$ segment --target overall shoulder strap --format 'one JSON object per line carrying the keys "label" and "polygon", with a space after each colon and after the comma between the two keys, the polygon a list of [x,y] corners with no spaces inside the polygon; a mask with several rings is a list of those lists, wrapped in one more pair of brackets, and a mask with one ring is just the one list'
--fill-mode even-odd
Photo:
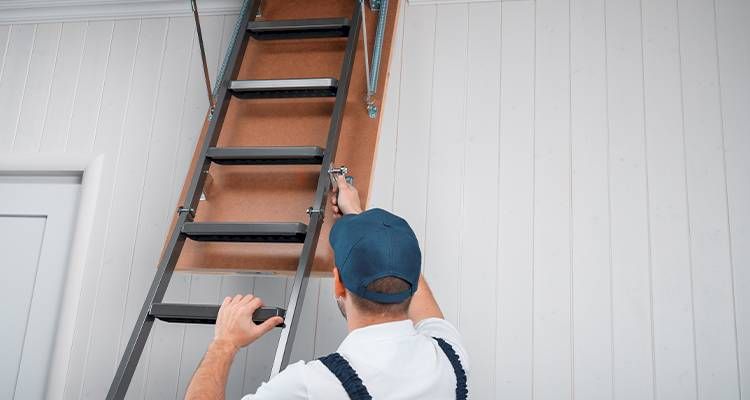
{"label": "overall shoulder strap", "polygon": [[338,353],[332,353],[319,359],[341,383],[344,389],[349,396],[351,400],[373,400],[360,378],[348,362]]}
{"label": "overall shoulder strap", "polygon": [[465,371],[462,366],[459,357],[451,345],[441,338],[433,337],[433,338],[438,344],[449,360],[454,370],[456,377],[456,387],[455,391],[457,400],[466,400],[468,395],[467,382],[467,377]]}

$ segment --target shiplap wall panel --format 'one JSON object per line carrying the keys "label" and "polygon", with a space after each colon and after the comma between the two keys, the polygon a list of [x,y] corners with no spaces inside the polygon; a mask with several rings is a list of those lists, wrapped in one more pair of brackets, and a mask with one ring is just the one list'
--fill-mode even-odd
{"label": "shiplap wall panel", "polygon": [[465,136],[466,94],[468,22],[468,7],[464,4],[438,7],[435,17],[434,65],[432,79],[433,94],[430,106],[430,127],[427,152],[426,202],[424,208],[426,214],[423,259],[433,289],[447,299],[442,310],[447,319],[457,324],[458,314],[462,239],[461,227],[456,221],[462,221],[464,208],[461,196],[464,189],[465,175]]}
{"label": "shiplap wall panel", "polygon": [[[104,241],[110,225],[109,214],[115,184],[114,179],[117,152],[120,144],[121,128],[125,115],[123,110],[126,106],[125,98],[130,90],[132,73],[135,62],[136,46],[140,29],[140,20],[115,21],[111,36],[107,59],[98,113],[95,117],[96,126],[91,143],[82,144],[85,148],[90,146],[95,153],[103,153],[107,159],[102,172],[103,189],[97,201],[96,218],[105,222],[94,227],[93,237],[102,238],[97,246],[92,246],[87,257],[86,271],[84,274],[71,358],[69,365],[65,397],[78,398],[94,397],[97,393],[87,392],[84,387],[87,382],[86,376],[105,367],[112,370],[110,356],[93,354],[88,350],[95,347],[96,340],[112,340],[107,338],[97,338],[94,331],[104,329],[97,324],[96,314],[104,312],[113,313],[115,308],[101,310],[102,306],[96,302],[101,274],[107,275],[102,267],[104,259]],[[90,370],[88,367],[90,360],[93,365]],[[111,288],[105,288],[105,293]],[[111,299],[110,303],[117,300]]]}
{"label": "shiplap wall panel", "polygon": [[[433,5],[423,7],[405,7],[404,18],[408,23],[404,28],[404,43],[405,51],[402,56],[401,85],[399,92],[401,108],[398,113],[396,156],[393,179],[394,183],[394,192],[393,209],[407,220],[415,231],[424,252],[424,244],[426,217],[427,189],[428,171],[428,156],[432,102],[434,49],[435,51],[436,9]],[[427,273],[430,267],[424,264]]]}
{"label": "shiplap wall panel", "polygon": [[654,395],[651,285],[649,247],[650,243],[649,226],[644,130],[643,71],[641,25],[641,10],[638,4],[627,1],[608,1],[606,9],[607,47],[609,156],[610,160],[609,184],[612,279],[613,392],[615,398],[652,399]]}
{"label": "shiplap wall panel", "polygon": [[604,2],[600,0],[574,0],[570,2],[571,111],[571,236],[572,285],[573,385],[573,396],[577,399],[612,399],[611,279],[610,258],[608,176],[608,154],[606,58],[604,12]]}
{"label": "shiplap wall panel", "polygon": [[[112,196],[107,218],[109,227],[103,241],[104,250],[101,269],[107,272],[101,274],[98,281],[93,318],[96,322],[91,333],[86,374],[102,373],[108,375],[113,374],[116,368],[123,329],[123,320],[131,272],[131,268],[116,268],[118,264],[130,265],[136,242],[136,230],[148,152],[143,150],[148,148],[152,130],[155,102],[154,88],[158,87],[166,39],[167,25],[165,19],[150,19],[139,22],[138,39],[135,48],[134,61],[130,73],[130,90],[116,94],[124,97],[125,116],[118,128],[120,140],[114,166]],[[100,393],[108,389],[106,380],[87,380],[83,392]],[[135,135],[131,132],[144,132]]]}
{"label": "shiplap wall panel", "polygon": [[747,39],[750,35],[750,3],[743,1],[717,1],[715,12],[718,45],[717,52],[718,59],[723,123],[723,131],[728,203],[728,219],[731,251],[730,255],[733,267],[737,345],[738,347],[737,358],[741,399],[745,400],[750,399],[750,267],[750,245],[750,186],[747,182],[750,174],[750,115],[747,111],[750,107],[750,81],[746,72],[750,70],[750,43]]}
{"label": "shiplap wall panel", "polygon": [[79,73],[76,78],[76,84],[72,101],[72,111],[66,124],[55,130],[55,135],[63,135],[65,139],[63,148],[65,151],[84,152],[92,150],[100,116],[106,73],[109,64],[115,25],[113,21],[87,22],[86,34],[83,41],[83,51]]}
{"label": "shiplap wall panel", "polygon": [[656,398],[671,398],[692,399],[697,397],[696,388],[692,291],[692,273],[689,246],[681,93],[677,4],[672,1],[654,1],[643,4],[644,80],[646,151],[648,166],[650,228],[653,289],[654,390]]}
{"label": "shiplap wall panel", "polygon": [[7,49],[9,44],[9,39],[11,31],[11,25],[6,25],[4,26],[0,26],[0,75],[2,71],[5,64],[6,56]]}
{"label": "shiplap wall panel", "polygon": [[696,324],[696,340],[698,391],[699,398],[719,398],[731,400],[740,398],[737,359],[737,342],[732,260],[730,256],[723,140],[723,127],[719,83],[714,4],[706,1],[686,0],[680,3],[678,14],[680,25],[685,144],[687,163],[687,196],[690,226],[691,257],[694,274],[693,289]]}
{"label": "shiplap wall panel", "polygon": [[62,25],[55,62],[52,80],[49,91],[47,110],[44,115],[41,135],[37,149],[41,151],[54,151],[65,147],[66,135],[58,134],[58,129],[67,128],[72,111],[78,78],[82,65],[82,58],[88,26],[87,22],[78,22]]}
{"label": "shiplap wall panel", "polygon": [[41,138],[44,121],[46,114],[50,96],[50,91],[53,74],[57,60],[57,52],[61,37],[62,24],[44,24],[37,27],[27,74],[23,97],[22,97],[20,110],[13,137],[12,150],[18,152],[36,151]]}
{"label": "shiplap wall panel", "polygon": [[[750,285],[749,142],[750,78],[749,5],[737,0],[690,0],[635,3],[622,0],[572,0],[568,2],[530,2],[404,6],[393,55],[374,174],[371,204],[402,213],[417,231],[425,253],[425,271],[441,304],[465,336],[474,368],[470,384],[472,398],[632,398],[636,399],[747,398],[750,372]],[[89,249],[64,397],[102,399],[154,270],[207,107],[198,50],[190,17],[10,25],[0,26],[0,152],[104,153],[103,196],[98,199],[94,232],[97,243]],[[181,398],[213,332],[211,327],[156,324],[127,398]],[[216,302],[235,291],[256,292],[270,304],[283,304],[290,294],[290,280],[270,277],[212,276],[177,273],[166,297],[171,301]],[[332,297],[332,282],[313,278],[294,356],[307,359],[331,352],[346,333]],[[278,331],[239,354],[227,388],[232,397],[251,392],[268,377]],[[203,18],[212,78],[221,60],[236,17],[230,15]]]}
{"label": "shiplap wall panel", "polygon": [[536,0],[535,83],[534,206],[534,272],[533,391],[535,399],[572,399],[571,310],[571,254],[570,249],[571,189],[570,96],[569,3],[555,0]]}
{"label": "shiplap wall panel", "polygon": [[535,11],[533,2],[503,2],[502,7],[501,32],[500,108],[498,210],[498,271],[496,325],[496,346],[494,378],[496,387],[496,397],[505,396],[518,399],[531,399],[533,390],[533,316],[534,276],[533,259],[534,211],[534,111]]}
{"label": "shiplap wall panel", "polygon": [[463,185],[460,239],[462,245],[458,272],[458,327],[462,329],[468,350],[472,355],[471,364],[473,378],[469,385],[469,390],[490,398],[495,398],[495,327],[486,325],[487,315],[493,317],[497,309],[497,298],[493,296],[466,296],[466,292],[497,293],[498,196],[499,124],[498,112],[500,108],[501,31],[497,23],[502,17],[501,2],[468,4],[468,42],[466,46],[466,92],[465,117],[462,178]]}
{"label": "shiplap wall panel", "polygon": [[29,69],[34,39],[37,29],[37,25],[9,26],[9,33],[6,45],[0,80],[0,103],[0,151],[11,151],[15,134]]}

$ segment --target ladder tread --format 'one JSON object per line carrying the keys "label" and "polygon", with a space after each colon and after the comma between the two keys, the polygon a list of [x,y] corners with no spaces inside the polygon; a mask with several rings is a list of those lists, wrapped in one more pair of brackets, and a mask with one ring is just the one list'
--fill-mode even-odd
{"label": "ladder tread", "polygon": [[210,147],[206,156],[214,163],[224,165],[286,165],[321,164],[324,156],[324,149],[317,146],[271,146],[267,147]]}
{"label": "ladder tread", "polygon": [[228,222],[219,223],[209,222],[185,222],[182,227],[182,232],[191,239],[197,241],[229,242],[298,243],[304,242],[308,227],[302,223],[272,222],[252,223]]}
{"label": "ladder tread", "polygon": [[[149,311],[149,315],[164,322],[177,323],[215,324],[220,305],[198,304],[159,303],[153,303]],[[262,307],[254,312],[252,318],[254,323],[258,324],[263,322],[270,318],[277,316],[285,317],[286,309],[275,307]],[[277,327],[284,327],[283,323]]]}
{"label": "ladder tread", "polygon": [[335,97],[338,89],[338,82],[335,78],[327,77],[321,78],[306,78],[272,79],[236,80],[230,82],[229,91],[235,96],[243,99],[276,98],[315,97]]}
{"label": "ladder tread", "polygon": [[350,22],[348,18],[318,18],[316,19],[298,19],[280,20],[252,21],[248,23],[247,28],[250,35],[257,40],[302,39],[313,38],[346,37],[349,35],[350,27]]}

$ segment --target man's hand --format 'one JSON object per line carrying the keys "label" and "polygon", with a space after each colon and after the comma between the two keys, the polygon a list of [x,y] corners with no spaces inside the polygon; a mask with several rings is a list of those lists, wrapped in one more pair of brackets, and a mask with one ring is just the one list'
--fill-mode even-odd
{"label": "man's hand", "polygon": [[332,191],[332,196],[330,196],[330,201],[332,205],[332,209],[335,216],[339,216],[349,214],[358,214],[362,212],[359,194],[356,188],[352,185],[348,183],[343,175],[337,175],[336,180],[337,184]]}
{"label": "man's hand", "polygon": [[235,351],[240,348],[248,345],[283,322],[282,318],[277,316],[269,319],[258,325],[252,321],[252,315],[259,308],[263,306],[262,299],[250,295],[236,295],[234,298],[226,297],[221,306],[216,320],[214,342],[229,345]]}
{"label": "man's hand", "polygon": [[232,362],[239,348],[246,346],[284,321],[281,317],[274,317],[257,326],[252,320],[252,314],[263,305],[261,299],[250,295],[238,295],[233,298],[226,297],[222,304],[217,317],[215,329],[215,336],[198,368],[188,386],[185,398],[187,400],[224,399],[226,384]]}

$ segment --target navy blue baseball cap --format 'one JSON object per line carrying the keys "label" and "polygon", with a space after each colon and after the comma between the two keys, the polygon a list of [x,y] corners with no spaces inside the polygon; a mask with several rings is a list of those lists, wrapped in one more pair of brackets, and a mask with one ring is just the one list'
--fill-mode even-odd
{"label": "navy blue baseball cap", "polygon": [[[360,297],[379,303],[389,304],[402,302],[411,296],[416,291],[421,269],[421,253],[416,236],[407,222],[403,219],[384,210],[375,208],[358,214],[344,215],[333,225],[328,239],[334,251],[334,259],[344,285],[349,291]],[[384,277],[398,277],[409,283],[410,288],[402,292],[390,294],[368,291],[367,286],[374,281]]]}

